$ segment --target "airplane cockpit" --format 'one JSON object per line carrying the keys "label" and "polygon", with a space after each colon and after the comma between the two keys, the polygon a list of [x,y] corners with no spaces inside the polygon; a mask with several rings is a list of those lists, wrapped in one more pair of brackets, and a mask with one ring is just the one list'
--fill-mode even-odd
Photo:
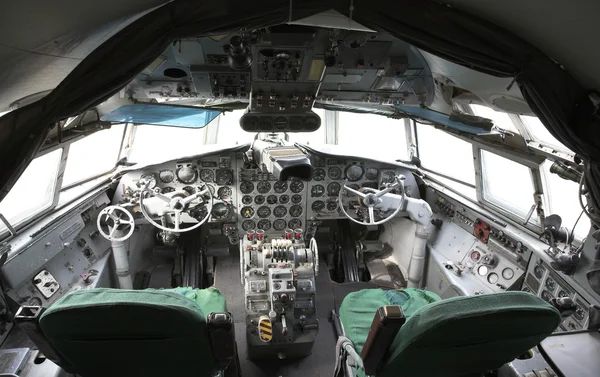
{"label": "airplane cockpit", "polygon": [[[567,70],[534,46],[474,13],[434,2],[386,4],[357,1],[332,6],[276,1],[260,13],[243,5],[225,18],[226,5],[176,1],[106,21],[78,41],[66,34],[54,44],[88,51],[78,64],[55,76],[56,83],[24,97],[0,82],[0,146],[5,163],[0,175],[0,376],[132,376],[293,377],[307,375],[406,377],[583,377],[600,375],[600,226],[595,137],[585,133],[595,125],[600,98],[595,91],[584,92]],[[449,41],[444,31],[464,39],[464,47]]]}

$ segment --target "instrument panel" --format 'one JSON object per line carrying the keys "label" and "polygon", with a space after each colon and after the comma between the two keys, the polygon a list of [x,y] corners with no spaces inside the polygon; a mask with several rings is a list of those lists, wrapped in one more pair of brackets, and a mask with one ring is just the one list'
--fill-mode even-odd
{"label": "instrument panel", "polygon": [[[405,188],[408,196],[419,197],[416,182],[410,170],[397,166],[353,158],[342,158],[314,153],[310,156],[314,172],[310,181],[292,179],[285,181],[277,181],[272,175],[260,169],[246,168],[241,153],[229,152],[165,163],[130,172],[123,176],[113,199],[114,204],[134,203],[140,189],[138,183],[142,179],[150,182],[149,188],[157,192],[164,193],[183,190],[190,194],[197,192],[206,184],[214,201],[209,223],[235,223],[240,234],[246,233],[250,229],[280,234],[286,228],[314,230],[313,221],[346,218],[339,208],[338,195],[347,179],[350,186],[359,189],[363,187],[380,188],[387,183],[392,181],[397,174],[405,175]],[[343,200],[350,209],[357,205],[356,199],[344,196]],[[198,208],[198,212],[191,213],[192,218],[201,219],[207,213]]]}

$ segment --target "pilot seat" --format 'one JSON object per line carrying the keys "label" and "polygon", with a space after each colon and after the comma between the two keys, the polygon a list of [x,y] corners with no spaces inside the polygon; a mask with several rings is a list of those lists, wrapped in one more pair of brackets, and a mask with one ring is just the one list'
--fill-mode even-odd
{"label": "pilot seat", "polygon": [[202,289],[181,288],[158,290],[127,290],[100,288],[70,292],[43,312],[29,307],[22,307],[15,319],[49,359],[55,362],[68,372],[86,377],[123,376],[212,376],[216,375],[239,376],[239,365],[234,337],[233,320],[226,307],[225,299],[216,288]]}
{"label": "pilot seat", "polygon": [[533,348],[556,329],[561,320],[558,310],[540,298],[525,292],[505,292],[492,294],[458,297],[442,300],[434,293],[419,289],[391,290],[365,289],[347,294],[339,308],[339,320],[341,331],[337,344],[336,377],[347,375],[359,376],[372,375],[383,377],[456,377],[479,376],[483,373],[497,369]]}

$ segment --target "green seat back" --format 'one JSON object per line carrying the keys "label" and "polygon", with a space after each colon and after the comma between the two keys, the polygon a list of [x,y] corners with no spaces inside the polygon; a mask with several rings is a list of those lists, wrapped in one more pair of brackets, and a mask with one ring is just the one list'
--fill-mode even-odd
{"label": "green seat back", "polygon": [[[429,303],[425,300],[411,297],[429,297],[414,289],[405,302],[407,319],[390,348],[388,356],[379,376],[386,377],[450,377],[467,376],[495,369],[523,354],[553,332],[560,323],[560,313],[549,304],[532,294],[523,292],[512,292],[453,298]],[[348,296],[340,309],[340,318],[348,337],[354,342],[359,354],[368,334],[368,328],[364,325],[357,326],[357,322],[371,323],[377,307],[393,304],[383,290],[368,290],[373,292],[360,291]],[[360,336],[355,334],[360,327],[365,333]],[[365,309],[369,306],[372,310],[368,315]],[[422,308],[416,308],[418,301],[422,304]],[[359,308],[355,302],[360,302]]]}
{"label": "green seat back", "polygon": [[81,377],[132,376],[210,376],[214,366],[214,362],[206,323],[207,317],[211,312],[226,312],[225,299],[217,289],[195,290],[190,289],[168,290],[143,290],[137,291],[100,288],[72,292],[55,303],[40,317],[40,327],[51,344]]}

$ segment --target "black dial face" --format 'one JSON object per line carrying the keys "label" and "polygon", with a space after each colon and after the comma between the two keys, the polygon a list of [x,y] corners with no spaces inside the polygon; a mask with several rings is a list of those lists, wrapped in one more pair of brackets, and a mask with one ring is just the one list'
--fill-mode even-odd
{"label": "black dial face", "polygon": [[200,179],[205,182],[214,182],[214,173],[212,170],[208,169],[202,169],[200,173]]}
{"label": "black dial face", "polygon": [[298,217],[302,215],[303,210],[301,206],[297,205],[294,205],[290,208],[289,212],[290,216],[294,217]]}
{"label": "black dial face", "polygon": [[294,219],[296,218],[292,219],[291,219],[288,224],[288,227],[292,229],[298,229],[302,227],[302,221],[299,219]]}
{"label": "black dial face", "polygon": [[290,190],[294,193],[300,193],[304,188],[304,183],[301,181],[293,181],[290,185]]}
{"label": "black dial face", "polygon": [[339,193],[341,187],[339,183],[335,182],[331,182],[327,187],[327,192],[329,196],[337,196]]}
{"label": "black dial face", "polygon": [[545,271],[546,270],[542,267],[538,265],[534,267],[534,275],[539,279],[541,279]]}
{"label": "black dial face", "polygon": [[262,218],[265,218],[270,216],[271,212],[270,208],[266,206],[261,206],[257,211],[258,216]]}
{"label": "black dial face", "polygon": [[225,200],[230,198],[232,194],[232,191],[230,187],[225,186],[218,189],[217,193],[220,199]]}
{"label": "black dial face", "polygon": [[361,179],[364,173],[364,171],[362,167],[358,165],[349,165],[345,170],[345,174],[348,181],[355,182]]}
{"label": "black dial face", "polygon": [[367,168],[365,174],[366,179],[369,180],[377,180],[379,172],[378,169],[374,168]]}
{"label": "black dial face", "polygon": [[254,210],[252,207],[246,206],[247,207],[243,207],[240,211],[240,215],[244,218],[252,218],[254,215]]}
{"label": "black dial face", "polygon": [[273,228],[276,230],[280,231],[286,228],[286,221],[282,219],[276,219],[273,223]]}
{"label": "black dial face", "polygon": [[342,175],[342,172],[340,168],[338,167],[330,167],[328,170],[328,177],[333,180],[337,180],[341,179]]}
{"label": "black dial face", "polygon": [[192,195],[197,191],[193,188],[195,187],[189,186],[185,186],[184,188],[183,186],[183,191],[184,191],[190,195]]}
{"label": "black dial face", "polygon": [[331,201],[327,203],[327,207],[328,211],[336,211],[338,207],[338,205],[336,201]]}
{"label": "black dial face", "polygon": [[301,203],[302,201],[302,197],[303,196],[295,194],[297,195],[293,195],[291,198],[292,203],[297,204]]}
{"label": "black dial face", "polygon": [[176,190],[172,187],[167,187],[163,188],[161,192],[164,194],[172,192],[173,192]]}
{"label": "black dial face", "polygon": [[322,201],[319,200],[312,203],[311,208],[314,212],[319,212],[323,210],[325,207],[325,203]]}
{"label": "black dial face", "polygon": [[[357,184],[349,184],[348,187],[354,190],[360,190],[360,186]],[[345,191],[345,196],[349,197],[352,196],[356,197],[356,195],[346,190]]]}
{"label": "black dial face", "polygon": [[189,184],[195,182],[197,178],[197,170],[193,167],[189,166],[185,166],[177,170],[177,178],[178,178],[180,182]]}
{"label": "black dial face", "polygon": [[240,191],[245,194],[247,194],[251,193],[254,189],[254,184],[251,182],[247,181],[243,181],[240,185]]}
{"label": "black dial face", "polygon": [[316,181],[321,181],[325,179],[326,173],[324,169],[320,168],[317,168],[313,170],[313,180]]}
{"label": "black dial face", "polygon": [[279,181],[274,184],[274,189],[276,193],[283,193],[286,191],[287,191],[288,186],[287,182],[283,182]]}
{"label": "black dial face", "polygon": [[159,178],[161,182],[165,183],[169,183],[173,181],[175,177],[173,171],[169,170],[161,170],[159,173]]}
{"label": "black dial face", "polygon": [[267,203],[271,205],[277,204],[278,200],[277,196],[273,195],[269,195],[267,198]]}
{"label": "black dial face", "polygon": [[548,277],[545,284],[547,288],[551,291],[552,291],[556,288],[556,284],[554,280],[549,277]]}
{"label": "black dial face", "polygon": [[271,223],[270,221],[266,219],[263,219],[259,221],[257,225],[258,229],[265,230],[263,231],[268,231],[271,227]]}
{"label": "black dial face", "polygon": [[311,187],[311,197],[321,197],[324,195],[325,191],[325,190],[324,186],[320,185],[316,185]]}
{"label": "black dial face", "polygon": [[274,216],[280,218],[280,217],[284,217],[287,213],[287,210],[285,206],[279,205],[280,206],[276,206],[273,211]]}
{"label": "black dial face", "polygon": [[230,217],[230,214],[231,210],[229,206],[223,203],[217,203],[213,205],[211,213],[213,218],[216,219],[225,219]]}
{"label": "black dial face", "polygon": [[242,197],[242,203],[246,205],[251,204],[253,200],[251,196],[247,195],[246,195]]}
{"label": "black dial face", "polygon": [[233,182],[233,174],[231,170],[225,169],[219,169],[221,170],[217,170],[215,178],[215,183],[220,186],[225,185],[231,185]]}
{"label": "black dial face", "polygon": [[548,302],[553,298],[551,293],[545,290],[544,290],[541,295],[541,298]]}
{"label": "black dial face", "polygon": [[252,230],[256,228],[256,224],[254,221],[250,220],[245,220],[244,222],[243,220],[242,226],[243,230],[248,231],[248,230]]}
{"label": "black dial face", "polygon": [[262,194],[264,194],[268,193],[271,189],[271,184],[267,181],[261,181],[257,183],[257,191]]}
{"label": "black dial face", "polygon": [[286,204],[288,203],[290,199],[288,195],[284,194],[279,197],[279,203],[282,204]]}
{"label": "black dial face", "polygon": [[575,312],[573,315],[577,320],[582,321],[585,319],[586,312],[585,311],[581,306],[577,305],[575,311]]}
{"label": "black dial face", "polygon": [[208,211],[205,204],[201,204],[191,209],[187,212],[191,215],[190,216],[200,221],[206,218]]}
{"label": "black dial face", "polygon": [[562,290],[560,290],[558,294],[558,297],[562,298],[563,297],[569,297],[569,295],[566,291]]}
{"label": "black dial face", "polygon": [[258,195],[254,198],[254,202],[259,205],[262,205],[265,201],[265,197],[262,195]]}
{"label": "black dial face", "polygon": [[383,171],[381,181],[382,179],[382,183],[391,183],[394,181],[395,177],[395,172],[393,171]]}

